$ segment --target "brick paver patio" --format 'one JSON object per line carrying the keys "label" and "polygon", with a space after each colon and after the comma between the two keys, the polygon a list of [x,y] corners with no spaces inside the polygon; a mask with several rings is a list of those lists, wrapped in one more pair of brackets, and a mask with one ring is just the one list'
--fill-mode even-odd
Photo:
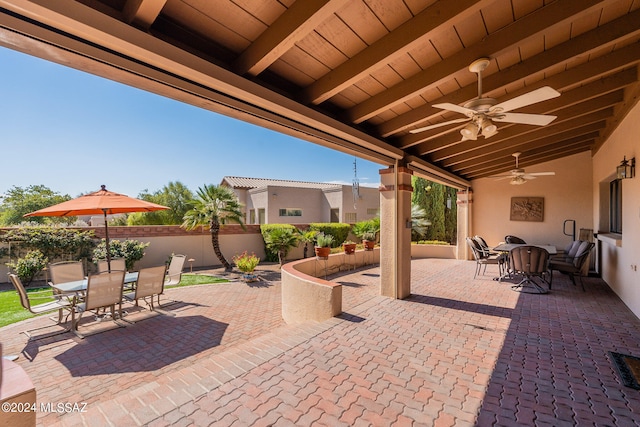
{"label": "brick paver patio", "polygon": [[342,426],[433,425],[439,426],[590,425],[640,426],[640,391],[623,387],[607,352],[611,351],[640,356],[640,322],[600,279],[586,279],[586,293],[563,277],[555,277],[553,291],[546,295],[521,294],[511,290],[510,283],[491,281],[491,273],[473,281],[474,262],[430,259],[412,261],[412,296],[405,300],[394,300],[378,296],[379,270],[375,268],[353,272],[333,278],[343,284],[343,315],[324,322],[285,326],[280,317],[280,286],[277,281],[250,286],[239,282],[168,290],[167,297],[182,302],[168,308],[175,316],[160,316],[80,340],[68,334],[26,345],[26,338],[17,332],[48,322],[44,319],[34,319],[0,329],[5,354],[25,351],[33,360],[21,357],[17,362],[27,371],[36,385],[39,403],[87,402],[87,413],[38,413],[39,425],[137,425],[302,426],[313,425]]}

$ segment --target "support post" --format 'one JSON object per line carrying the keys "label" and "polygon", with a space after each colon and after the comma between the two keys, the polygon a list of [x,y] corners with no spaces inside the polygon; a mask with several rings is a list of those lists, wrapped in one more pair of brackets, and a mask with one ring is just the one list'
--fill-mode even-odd
{"label": "support post", "polygon": [[411,201],[412,189],[411,180],[412,172],[407,167],[396,165],[380,171],[381,180],[380,191],[380,241],[381,295],[398,299],[403,299],[409,296],[411,292],[410,286],[411,272]]}
{"label": "support post", "polygon": [[457,260],[470,260],[472,255],[466,242],[466,237],[472,235],[472,209],[473,193],[471,189],[467,188],[466,190],[457,191]]}

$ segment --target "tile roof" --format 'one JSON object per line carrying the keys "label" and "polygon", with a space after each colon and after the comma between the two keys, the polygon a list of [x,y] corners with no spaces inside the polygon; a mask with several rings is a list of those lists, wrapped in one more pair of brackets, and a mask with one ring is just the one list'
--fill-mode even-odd
{"label": "tile roof", "polygon": [[329,189],[339,187],[341,187],[341,184],[297,181],[272,179],[225,176],[222,180],[222,184],[226,184],[233,188],[259,188],[269,186],[291,187],[302,188],[325,189]]}

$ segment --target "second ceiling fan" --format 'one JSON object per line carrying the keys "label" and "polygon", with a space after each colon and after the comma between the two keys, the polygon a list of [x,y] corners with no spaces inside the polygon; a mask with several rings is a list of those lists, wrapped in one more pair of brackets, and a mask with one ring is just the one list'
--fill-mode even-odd
{"label": "second ceiling fan", "polygon": [[476,140],[479,135],[489,138],[497,133],[497,127],[493,122],[500,122],[546,126],[558,116],[538,114],[509,113],[513,110],[560,96],[559,92],[550,87],[545,86],[533,91],[500,103],[495,99],[482,97],[482,71],[486,69],[490,62],[489,58],[482,58],[475,61],[469,66],[469,70],[477,74],[478,80],[478,97],[461,106],[450,103],[442,103],[433,105],[433,107],[464,114],[466,118],[456,119],[412,130],[411,133],[417,133],[454,123],[471,122],[461,129],[462,141],[469,140]]}

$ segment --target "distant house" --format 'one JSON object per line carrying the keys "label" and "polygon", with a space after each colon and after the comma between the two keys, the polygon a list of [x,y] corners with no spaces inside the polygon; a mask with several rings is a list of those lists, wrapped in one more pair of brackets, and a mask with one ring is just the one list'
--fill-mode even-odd
{"label": "distant house", "polygon": [[232,188],[239,200],[244,206],[246,224],[285,223],[295,224],[299,223],[303,224],[315,222],[335,222],[352,223],[376,217],[379,211],[379,189],[360,186],[356,196],[351,185],[256,178],[235,177],[227,176],[222,179],[221,185]]}

